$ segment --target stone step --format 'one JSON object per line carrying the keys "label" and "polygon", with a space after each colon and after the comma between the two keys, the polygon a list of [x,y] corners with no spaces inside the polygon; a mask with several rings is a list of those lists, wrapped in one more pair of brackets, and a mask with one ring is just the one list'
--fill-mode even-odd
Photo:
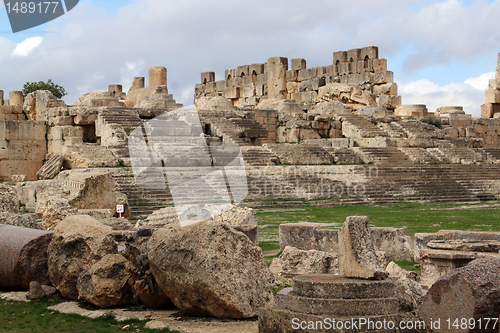
{"label": "stone step", "polygon": [[292,290],[287,297],[287,308],[292,311],[320,315],[339,316],[346,317],[365,316],[388,315],[398,313],[399,305],[399,301],[396,297],[390,298],[374,298],[352,299],[313,298],[300,296],[296,295]]}
{"label": "stone step", "polygon": [[[401,331],[397,329],[401,318],[398,314],[379,316],[341,317],[322,316],[292,311],[283,307],[273,306],[264,308],[259,314],[259,333],[291,333],[295,332],[344,333],[366,332],[377,333],[391,333],[400,332],[409,333],[414,331]],[[387,326],[384,330],[383,325],[380,330],[374,326],[378,323],[382,324],[385,322],[392,326],[393,322],[396,328],[392,329]],[[335,321],[335,326],[331,326],[333,318]],[[356,324],[354,328],[350,326],[354,322]],[[347,321],[347,330],[344,325]],[[370,328],[367,323],[371,323]],[[312,323],[313,327],[308,326]],[[359,325],[363,322],[363,326]],[[342,321],[342,326],[339,325]],[[301,328],[299,326],[303,323]]]}
{"label": "stone step", "polygon": [[393,282],[386,280],[382,280],[376,281],[372,280],[350,279],[345,278],[338,275],[328,274],[313,274],[309,275],[302,275],[294,277],[293,282],[295,294],[302,297],[319,298],[346,299],[385,298],[393,296],[395,287]]}

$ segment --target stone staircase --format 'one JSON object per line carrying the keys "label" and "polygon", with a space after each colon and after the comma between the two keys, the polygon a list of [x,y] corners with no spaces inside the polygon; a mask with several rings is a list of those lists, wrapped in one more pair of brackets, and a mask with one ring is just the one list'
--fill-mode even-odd
{"label": "stone staircase", "polygon": [[444,132],[437,127],[433,125],[428,124],[418,120],[408,120],[404,121],[391,123],[392,128],[400,127],[401,131],[405,133],[408,138],[426,138],[441,139],[445,137]]}
{"label": "stone staircase", "polygon": [[402,152],[406,154],[411,161],[416,164],[439,164],[443,161],[439,159],[438,156],[434,155],[425,149],[423,148],[399,148]]}
{"label": "stone staircase", "polygon": [[334,157],[321,147],[317,145],[297,144],[265,144],[264,147],[268,148],[272,152],[278,156],[280,164],[289,165],[327,165],[334,164]]}
{"label": "stone staircase", "polygon": [[352,137],[366,138],[383,137],[388,137],[388,135],[385,131],[378,127],[373,123],[362,117],[354,115],[341,115],[342,129],[345,136]]}
{"label": "stone staircase", "polygon": [[323,149],[333,156],[335,165],[336,164],[357,164],[361,163],[361,158],[353,149],[349,148],[341,148],[327,147],[323,147]]}
{"label": "stone staircase", "polygon": [[500,163],[500,149],[488,148],[490,149],[482,149],[482,151],[486,153],[488,160],[492,163]]}
{"label": "stone staircase", "polygon": [[488,157],[486,152],[481,149],[465,148],[430,148],[426,150],[435,157],[435,158],[448,163],[458,164],[459,163],[467,164],[476,163],[488,163]]}
{"label": "stone staircase", "polygon": [[211,111],[201,110],[199,114],[202,125],[210,124],[210,129],[211,133],[206,133],[206,134],[219,136],[223,138],[223,141],[228,141],[236,144],[240,146],[252,146],[251,138],[255,138],[268,137],[268,131],[259,123],[252,119],[234,118],[232,114],[219,111]]}
{"label": "stone staircase", "polygon": [[255,165],[253,166],[262,165],[276,165],[279,159],[278,156],[266,147],[262,146],[256,146],[248,147],[250,146],[241,147],[242,154],[246,165]]}
{"label": "stone staircase", "polygon": [[406,155],[403,151],[397,148],[393,147],[371,148],[361,147],[363,148],[352,148],[361,158],[363,162],[367,164],[388,165],[394,166],[409,165],[413,165],[413,163]]}

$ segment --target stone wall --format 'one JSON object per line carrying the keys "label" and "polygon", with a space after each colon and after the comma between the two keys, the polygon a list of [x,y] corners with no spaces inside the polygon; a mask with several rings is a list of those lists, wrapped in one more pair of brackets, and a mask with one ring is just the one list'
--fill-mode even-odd
{"label": "stone wall", "polygon": [[31,180],[36,180],[36,173],[41,167],[47,151],[46,132],[47,130],[44,122],[36,121],[27,121],[22,111],[22,106],[0,106],[0,181],[11,181],[14,175],[21,176],[20,179]]}
{"label": "stone wall", "polygon": [[[203,97],[212,97],[221,96],[230,100],[233,106],[244,107],[256,107],[262,100],[269,99],[277,100],[292,99],[298,103],[313,104],[319,102],[318,97],[319,89],[330,83],[337,83],[367,90],[373,95],[378,106],[393,109],[401,103],[401,99],[397,94],[397,86],[393,78],[393,73],[387,70],[387,60],[378,58],[378,47],[371,46],[360,49],[345,51],[335,52],[333,56],[333,63],[329,65],[311,68],[307,68],[306,59],[292,59],[290,65],[287,58],[279,57],[269,58],[267,62],[240,66],[236,68],[226,70],[224,80],[215,81],[215,72],[206,72],[201,74],[201,82],[195,86],[195,101]],[[361,90],[358,95],[363,95]]]}

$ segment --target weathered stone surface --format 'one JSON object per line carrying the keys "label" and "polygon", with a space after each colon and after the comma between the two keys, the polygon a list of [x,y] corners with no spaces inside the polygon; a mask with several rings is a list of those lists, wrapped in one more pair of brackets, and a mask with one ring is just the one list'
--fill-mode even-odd
{"label": "weathered stone surface", "polygon": [[385,251],[389,260],[400,261],[413,261],[414,255],[414,248],[413,239],[405,234],[404,228],[371,228],[370,231],[374,247],[378,251]]}
{"label": "weathered stone surface", "polygon": [[235,109],[237,109],[232,105],[230,100],[222,96],[216,96],[214,97],[203,97],[196,100],[195,103],[197,110],[216,110],[227,111]]}
{"label": "weathered stone surface", "polygon": [[[461,318],[472,319],[476,319],[476,324],[475,329],[464,328],[460,327],[456,328],[452,328],[454,332],[479,332],[478,325],[480,319],[483,318],[483,328],[480,332],[499,332],[498,322],[496,328],[493,328],[492,322],[487,330],[484,327],[485,322],[484,318],[499,318],[500,314],[500,260],[492,258],[484,258],[475,260],[464,267],[453,271],[439,279],[432,286],[424,297],[418,311],[421,318],[426,322],[429,332],[443,332],[447,331],[447,320],[450,318],[452,325],[456,318],[460,322]],[[441,320],[441,329],[434,329],[430,328],[430,320],[434,321]]]}
{"label": "weathered stone surface", "polygon": [[50,284],[49,276],[47,268],[47,249],[52,238],[53,234],[49,232],[4,225],[0,225],[0,288],[15,290],[28,290],[31,281],[37,281],[42,284]]}
{"label": "weathered stone surface", "polygon": [[281,251],[283,250],[288,246],[303,250],[314,250],[338,253],[338,230],[327,229],[324,227],[333,226],[321,223],[299,222],[301,223],[280,224],[279,229],[279,238]]}
{"label": "weathered stone surface", "polygon": [[149,250],[148,254],[154,275],[160,286],[178,308],[190,314],[211,316],[221,318],[249,318],[257,316],[258,310],[274,299],[271,292],[272,284],[272,274],[266,266],[261,249],[253,244],[244,234],[235,231],[227,225],[206,225],[202,223],[183,228],[167,226],[155,232],[148,245]]}
{"label": "weathered stone surface", "polygon": [[257,216],[254,210],[250,208],[246,207],[235,206],[230,209],[225,211],[221,214],[214,217],[208,222],[214,224],[222,224],[224,223],[232,226],[249,225],[257,225],[258,221]]}
{"label": "weathered stone surface", "polygon": [[3,184],[0,183],[0,212],[19,213],[19,202],[16,191],[14,187]]}
{"label": "weathered stone surface", "polygon": [[31,281],[29,287],[29,291],[26,296],[26,297],[28,300],[32,300],[39,299],[45,296],[45,292],[40,283],[36,281]]}
{"label": "weathered stone surface", "polygon": [[127,95],[125,100],[125,104],[127,108],[134,108],[139,101],[144,99],[146,96],[154,94],[168,94],[168,90],[166,85],[162,85],[164,86],[153,86],[145,88],[140,88],[129,91],[128,95]]}
{"label": "weathered stone surface", "polygon": [[286,278],[292,278],[297,275],[327,273],[330,274],[338,274],[338,255],[335,253],[312,250],[305,251],[293,247],[287,246],[279,257],[274,259],[270,267],[272,273],[278,276]]}
{"label": "weathered stone surface", "polygon": [[275,301],[276,305],[285,307],[287,304],[287,297],[290,292],[293,291],[293,288],[289,287],[281,290],[277,293],[275,297]]}
{"label": "weathered stone surface", "polygon": [[135,227],[130,223],[130,221],[125,218],[121,218],[109,217],[111,218],[99,219],[98,219],[101,223],[111,228],[116,231],[125,230],[131,230]]}
{"label": "weathered stone surface", "polygon": [[136,224],[136,229],[147,228],[160,228],[170,224],[178,224],[178,218],[176,210],[174,206],[170,206],[155,211],[151,214],[144,220],[139,220]]}
{"label": "weathered stone surface", "polygon": [[116,157],[112,154],[110,150],[105,147],[93,144],[79,144],[70,146],[66,145],[62,147],[62,154],[64,158],[63,166],[67,169],[97,168],[104,167],[117,167],[120,163]]}
{"label": "weathered stone surface", "polygon": [[427,243],[427,247],[432,249],[436,249],[456,251],[481,252],[494,252],[498,253],[500,249],[500,242],[495,240],[465,240],[439,240],[431,241]]}
{"label": "weathered stone surface", "polygon": [[341,275],[348,277],[370,279],[384,279],[389,275],[379,264],[373,245],[370,232],[368,216],[352,216],[347,218],[342,229],[339,233],[339,270]]}
{"label": "weathered stone surface", "polygon": [[37,223],[33,215],[29,214],[17,214],[5,212],[0,214],[0,224],[15,226],[24,228],[41,230],[45,230],[41,224]]}
{"label": "weathered stone surface", "polygon": [[129,304],[134,302],[134,297],[132,288],[135,283],[131,273],[134,269],[128,260],[120,254],[108,254],[90,268],[80,273],[77,280],[78,298],[81,300],[86,301],[101,308],[105,308]]}
{"label": "weathered stone surface", "polygon": [[78,300],[77,280],[80,273],[89,268],[107,254],[115,254],[117,251],[117,246],[115,240],[110,234],[112,229],[103,225],[93,218],[89,216],[81,215],[75,215],[66,218],[58,224],[54,231],[54,236],[48,250],[49,254],[48,266],[49,270],[50,280],[52,284],[61,294],[65,298]]}
{"label": "weathered stone surface", "polygon": [[391,262],[386,269],[389,273],[389,279],[393,281],[395,286],[395,292],[396,296],[399,300],[400,307],[399,305],[400,312],[410,312],[415,314],[417,309],[421,302],[424,292],[421,285],[418,283],[419,277],[417,273],[404,270],[395,263]]}
{"label": "weathered stone surface", "polygon": [[42,217],[42,224],[45,230],[52,231],[56,228],[57,224],[68,216],[76,215],[78,211],[76,208],[69,204],[68,200],[56,197],[50,196],[38,201],[36,209],[36,212],[39,217]]}
{"label": "weathered stone surface", "polygon": [[44,165],[37,173],[37,178],[40,180],[49,180],[55,178],[59,173],[63,164],[63,156],[59,154],[57,154],[50,158]]}
{"label": "weathered stone surface", "polygon": [[75,106],[103,107],[123,107],[125,106],[123,102],[119,101],[119,98],[117,97],[111,92],[105,91],[107,92],[98,92],[88,93],[81,96],[78,101],[73,104]]}
{"label": "weathered stone surface", "polygon": [[[116,205],[123,205],[124,207],[124,212],[122,216],[123,217],[127,219],[131,218],[132,212],[129,204],[127,195],[125,193],[117,192],[116,192]],[[116,209],[115,211],[115,216],[117,216]]]}
{"label": "weathered stone surface", "polygon": [[58,100],[50,91],[46,90],[39,90],[28,94],[25,99],[24,104],[23,110],[26,115],[28,120],[47,121],[48,119],[48,109],[56,107],[63,107],[65,104],[63,100]]}
{"label": "weathered stone surface", "polygon": [[130,240],[125,243],[126,251],[123,253],[124,257],[132,263],[136,269],[133,275],[135,282],[133,286],[133,292],[138,302],[149,308],[169,308],[174,306],[170,299],[160,287],[152,273],[150,262],[149,263],[147,244],[152,234],[152,231],[148,229],[142,229],[133,240]]}
{"label": "weathered stone surface", "polygon": [[308,114],[316,114],[324,116],[340,115],[345,114],[350,114],[350,113],[342,103],[338,101],[331,101],[327,102],[323,102],[316,105],[310,110],[309,110]]}

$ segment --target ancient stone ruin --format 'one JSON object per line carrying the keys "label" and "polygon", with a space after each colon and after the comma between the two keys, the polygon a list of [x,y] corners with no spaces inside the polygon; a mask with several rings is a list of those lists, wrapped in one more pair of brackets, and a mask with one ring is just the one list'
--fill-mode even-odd
{"label": "ancient stone ruin", "polygon": [[[386,59],[380,58],[377,46],[334,52],[331,63],[308,69],[306,60],[272,57],[260,63],[227,69],[222,80],[213,72],[204,72],[194,90],[194,102],[202,131],[196,136],[162,145],[171,155],[167,163],[157,155],[148,157],[161,160],[159,177],[149,170],[143,174],[143,183],[137,181],[129,147],[140,139],[131,133],[149,131],[148,123],[162,115],[174,119],[180,137],[189,137],[185,121],[176,116],[181,106],[168,91],[166,67],[150,67],[147,77],[136,77],[127,93],[120,84],[110,84],[107,91],[87,93],[71,106],[44,90],[24,96],[19,90],[0,95],[0,196],[0,252],[11,255],[12,261],[0,261],[1,288],[30,290],[30,298],[54,292],[49,285],[67,299],[82,300],[103,308],[134,304],[157,308],[175,307],[191,315],[238,319],[259,317],[260,332],[288,332],[297,313],[307,322],[325,318],[374,318],[390,320],[415,320],[419,306],[424,321],[441,306],[435,301],[450,280],[458,279],[471,295],[480,290],[471,277],[479,271],[477,262],[494,266],[500,247],[499,233],[445,231],[408,237],[402,228],[370,228],[368,217],[349,217],[344,225],[317,224],[312,221],[279,225],[281,254],[267,269],[259,242],[256,213],[250,208],[276,203],[275,199],[287,199],[287,205],[302,204],[306,200],[315,207],[364,204],[381,204],[408,201],[473,202],[496,200],[500,197],[500,98],[500,73],[490,82],[481,118],[474,118],[460,106],[444,106],[432,111],[422,104],[404,105]],[[168,170],[192,179],[199,174],[196,156],[186,156],[198,142],[203,142],[200,155],[230,144],[240,149],[249,192],[242,204],[215,205],[218,194],[201,186],[194,189],[204,202],[201,208],[185,211],[197,223],[183,228],[171,186],[164,177]],[[494,300],[484,312],[477,303],[494,298],[496,290],[475,295],[466,305],[469,316],[497,315]],[[422,266],[422,278],[404,270],[389,261],[416,261]],[[224,173],[228,194],[244,186],[228,182],[230,173]],[[161,141],[161,129],[145,142],[145,147]],[[210,167],[227,166],[208,154]],[[271,288],[292,285],[277,294],[275,303]],[[204,212],[211,216],[201,222],[195,219]],[[499,281],[492,275],[484,276],[495,286]],[[462,300],[458,295],[447,295],[443,299]],[[430,290],[425,298],[422,287]]]}

